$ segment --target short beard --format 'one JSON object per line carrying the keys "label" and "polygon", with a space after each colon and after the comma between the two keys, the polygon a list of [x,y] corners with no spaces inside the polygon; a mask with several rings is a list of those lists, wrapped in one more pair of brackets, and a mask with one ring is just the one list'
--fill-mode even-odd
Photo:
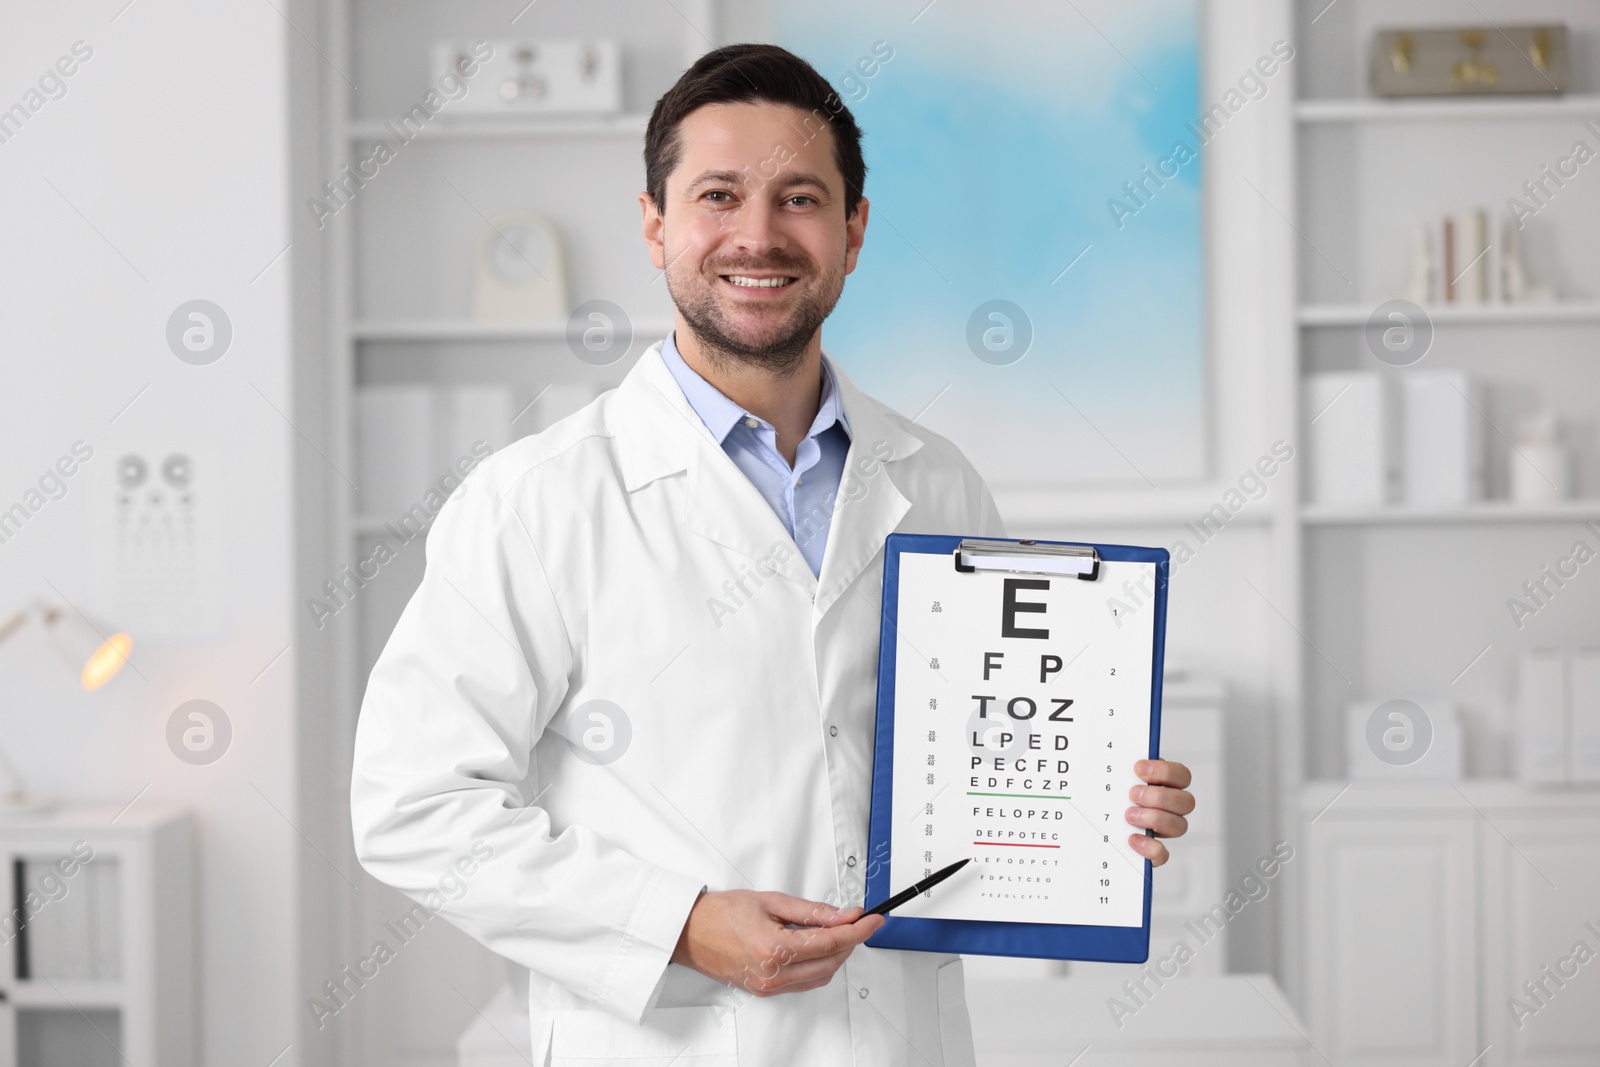
{"label": "short beard", "polygon": [[[765,370],[781,378],[791,377],[798,372],[805,352],[841,297],[844,280],[843,263],[837,270],[821,277],[819,290],[801,301],[796,311],[793,328],[772,342],[758,346],[748,344],[733,337],[715,296],[710,294],[698,303],[681,299],[673,287],[671,272],[667,272],[667,287],[677,309],[700,343],[712,366],[722,371],[750,368]],[[714,276],[713,286],[721,280]]]}

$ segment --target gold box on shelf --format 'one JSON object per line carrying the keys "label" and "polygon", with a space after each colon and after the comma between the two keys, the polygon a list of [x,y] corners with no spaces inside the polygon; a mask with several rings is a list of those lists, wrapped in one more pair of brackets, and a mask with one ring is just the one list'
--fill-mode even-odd
{"label": "gold box on shelf", "polygon": [[1370,58],[1370,81],[1377,96],[1391,97],[1535,94],[1561,94],[1567,90],[1569,69],[1567,27],[1560,25],[1379,30],[1374,36]]}

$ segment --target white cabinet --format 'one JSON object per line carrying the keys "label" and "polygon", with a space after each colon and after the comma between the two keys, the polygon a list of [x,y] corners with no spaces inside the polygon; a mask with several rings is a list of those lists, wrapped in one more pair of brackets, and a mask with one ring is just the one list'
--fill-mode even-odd
{"label": "white cabinet", "polygon": [[1337,1063],[1461,1067],[1479,1051],[1466,1047],[1473,1041],[1475,938],[1474,924],[1473,827],[1469,819],[1449,810],[1418,818],[1397,819],[1392,812],[1363,812],[1345,818],[1337,807],[1309,827],[1303,873],[1308,887],[1310,1024],[1314,1043]]}
{"label": "white cabinet", "polygon": [[1524,1067],[1589,1067],[1600,1062],[1600,823],[1593,794],[1573,813],[1562,814],[1563,792],[1539,794],[1543,802],[1535,819],[1530,812],[1502,819],[1494,815],[1494,828],[1482,834],[1481,871],[1485,914],[1496,918],[1485,930],[1484,971],[1481,1006],[1485,1043],[1492,1047],[1483,1067],[1514,1064]]}
{"label": "white cabinet", "polygon": [[4,863],[6,908],[0,919],[0,1067],[187,1067],[196,1062],[192,829],[187,815],[142,804],[119,813],[115,808],[72,808],[0,821],[0,858]]}
{"label": "white cabinet", "polygon": [[[1335,1063],[1464,1067],[1570,1067],[1600,1063],[1600,896],[1600,792],[1529,790],[1507,782],[1470,782],[1402,785],[1312,783],[1303,794],[1301,837],[1305,842],[1301,880],[1305,916],[1307,1017],[1314,1046]],[[1523,985],[1542,981],[1537,1001]],[[1534,1010],[1515,1013],[1511,997]]]}

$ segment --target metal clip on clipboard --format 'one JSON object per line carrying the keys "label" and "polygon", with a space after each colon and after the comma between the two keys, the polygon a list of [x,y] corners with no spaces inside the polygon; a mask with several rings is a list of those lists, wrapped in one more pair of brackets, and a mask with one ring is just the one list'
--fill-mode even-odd
{"label": "metal clip on clipboard", "polygon": [[1081,580],[1095,581],[1099,574],[1100,556],[1094,547],[1085,545],[1043,544],[1031,539],[1016,541],[994,541],[974,539],[962,539],[953,552],[955,570],[966,573],[978,570],[996,570],[1017,573],[1036,573],[1077,577]]}

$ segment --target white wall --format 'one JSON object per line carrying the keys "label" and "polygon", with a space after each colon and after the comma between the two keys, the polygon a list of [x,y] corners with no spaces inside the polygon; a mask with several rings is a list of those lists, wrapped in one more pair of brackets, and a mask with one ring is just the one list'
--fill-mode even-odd
{"label": "white wall", "polygon": [[[93,53],[66,82],[65,96],[43,103],[0,148],[0,347],[5,366],[4,413],[0,420],[0,508],[19,501],[50,464],[81,438],[94,455],[0,550],[0,608],[55,591],[83,609],[116,612],[138,640],[137,611],[122,610],[96,577],[96,562],[114,541],[100,513],[116,458],[126,450],[183,448],[195,459],[195,486],[218,571],[195,592],[202,610],[185,638],[138,643],[129,668],[100,692],[84,694],[35,629],[0,648],[5,698],[0,737],[36,789],[66,799],[142,804],[158,798],[191,806],[198,823],[201,1047],[205,1063],[268,1064],[295,1040],[295,854],[293,650],[287,584],[291,561],[290,399],[287,225],[285,48],[292,31],[271,4],[106,1],[87,4],[11,5],[0,42],[0,108],[9,108],[80,39]],[[219,361],[203,367],[179,361],[165,342],[167,318],[179,304],[197,297],[220,304],[233,324],[232,346]],[[182,763],[167,746],[166,720],[177,705],[196,697],[214,701],[232,721],[231,747],[207,767]]]}

